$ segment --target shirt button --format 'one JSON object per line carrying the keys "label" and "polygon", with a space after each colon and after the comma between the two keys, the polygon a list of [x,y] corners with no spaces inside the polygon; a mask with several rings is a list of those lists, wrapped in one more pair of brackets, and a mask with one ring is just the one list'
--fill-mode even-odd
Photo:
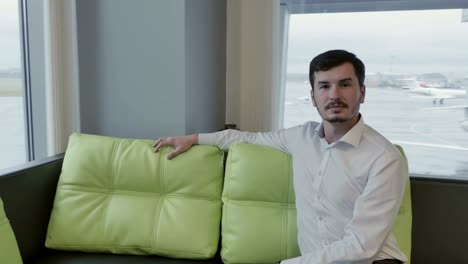
{"label": "shirt button", "polygon": [[323,217],[321,216],[318,217],[318,218],[321,223],[323,221]]}

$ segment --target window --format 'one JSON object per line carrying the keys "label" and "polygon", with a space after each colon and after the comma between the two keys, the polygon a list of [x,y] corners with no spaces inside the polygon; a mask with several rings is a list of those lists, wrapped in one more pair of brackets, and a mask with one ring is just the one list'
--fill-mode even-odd
{"label": "window", "polygon": [[21,64],[22,66],[21,54],[19,8],[19,2],[16,0],[4,0],[0,2],[0,103],[0,169],[23,163],[27,160],[24,109],[24,93]]}
{"label": "window", "polygon": [[439,9],[434,10],[378,11],[296,14],[292,13],[289,17],[288,51],[285,99],[284,124],[286,128],[312,120],[321,121],[320,117],[310,101],[308,77],[308,64],[315,55],[330,49],[344,49],[355,53],[366,65],[366,83],[367,90],[366,101],[360,108],[366,123],[377,130],[394,143],[403,146],[408,158],[410,174],[417,176],[446,177],[468,179],[468,48],[468,27],[467,16],[462,9]]}

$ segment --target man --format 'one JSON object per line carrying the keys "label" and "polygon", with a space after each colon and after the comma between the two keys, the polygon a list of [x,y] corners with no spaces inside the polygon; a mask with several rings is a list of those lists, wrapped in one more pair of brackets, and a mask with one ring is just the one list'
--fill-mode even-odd
{"label": "man", "polygon": [[293,159],[294,181],[297,211],[298,241],[302,256],[281,262],[285,264],[301,263],[305,264],[326,263],[399,263],[406,262],[407,258],[400,250],[396,240],[391,231],[399,209],[406,183],[406,163],[400,152],[386,139],[373,129],[365,124],[362,116],[359,112],[360,104],[364,103],[366,89],[364,84],[365,66],[355,55],[343,50],[331,50],[317,56],[310,63],[309,79],[312,87],[311,92],[312,103],[317,109],[322,119],[322,123],[308,122],[300,126],[274,132],[262,133],[253,133],[228,130],[210,134],[204,134],[158,139],[154,145],[156,152],[163,146],[172,145],[176,149],[167,157],[170,159],[187,150],[194,144],[211,144],[227,150],[233,142],[242,142],[266,145],[291,153]]}

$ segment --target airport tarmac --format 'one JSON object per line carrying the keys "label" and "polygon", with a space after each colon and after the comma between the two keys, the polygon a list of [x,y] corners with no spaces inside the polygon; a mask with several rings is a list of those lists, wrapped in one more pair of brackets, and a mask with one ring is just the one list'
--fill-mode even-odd
{"label": "airport tarmac", "polygon": [[[409,169],[411,174],[417,174],[427,176],[439,177],[460,178],[468,180],[468,132],[461,128],[460,123],[466,119],[463,109],[443,109],[444,106],[452,106],[466,104],[466,100],[462,98],[445,100],[443,105],[433,105],[433,99],[425,96],[411,94],[400,88],[376,88],[368,87],[365,102],[361,107],[361,112],[366,123],[381,133],[394,143],[403,146],[409,162]],[[320,121],[321,119],[316,110],[311,103],[309,94],[310,86],[307,82],[299,81],[290,81],[286,83],[284,128],[301,124],[309,120]]]}

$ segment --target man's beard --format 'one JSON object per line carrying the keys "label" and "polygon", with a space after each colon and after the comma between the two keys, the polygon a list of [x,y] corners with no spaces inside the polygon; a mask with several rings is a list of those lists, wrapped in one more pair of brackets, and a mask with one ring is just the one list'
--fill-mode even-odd
{"label": "man's beard", "polygon": [[[324,106],[324,113],[325,115],[325,111],[331,108],[338,106],[344,109],[349,109],[349,106],[345,103],[340,100],[336,100],[338,101],[333,101]],[[322,116],[322,118],[330,123],[342,123],[352,119],[352,117],[348,118],[342,118],[338,117],[330,118],[324,118],[324,116]]]}
{"label": "man's beard", "polygon": [[349,119],[334,117],[336,118],[323,119],[329,122],[330,123],[343,123],[349,120],[350,119],[352,118],[349,118]]}
{"label": "man's beard", "polygon": [[317,108],[318,111],[320,116],[322,117],[322,119],[330,123],[343,123],[352,119],[357,115],[355,114],[344,118],[340,117],[326,118],[326,110],[336,106],[339,106],[344,109],[349,109],[349,105],[340,100],[339,100],[328,103],[325,106],[322,114],[318,107]]}

